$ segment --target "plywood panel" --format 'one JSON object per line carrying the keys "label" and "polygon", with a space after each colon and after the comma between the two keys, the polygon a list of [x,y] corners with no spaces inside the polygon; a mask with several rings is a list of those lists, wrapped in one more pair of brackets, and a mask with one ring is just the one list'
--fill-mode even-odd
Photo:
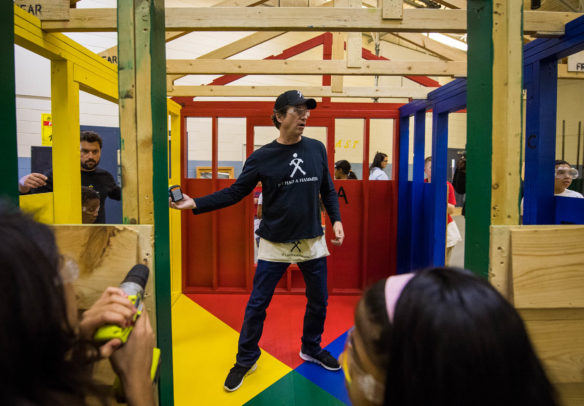
{"label": "plywood panel", "polygon": [[569,228],[562,226],[543,230],[523,228],[511,232],[514,303],[519,308],[567,308],[584,307],[584,226]]}
{"label": "plywood panel", "polygon": [[584,382],[584,318],[571,320],[525,320],[528,331],[531,339],[551,381],[557,383]]}
{"label": "plywood panel", "polygon": [[[90,307],[101,295],[107,286],[119,286],[129,270],[138,263],[144,264],[150,268],[150,275],[145,294],[145,303],[153,328],[156,328],[154,288],[155,282],[153,263],[153,227],[149,225],[131,226],[105,225],[55,225],[53,228],[61,254],[76,261],[80,270],[79,278],[73,283],[79,311],[83,311]],[[94,377],[100,386],[108,386],[112,384],[115,376],[108,361],[104,360],[99,362],[94,369]]]}

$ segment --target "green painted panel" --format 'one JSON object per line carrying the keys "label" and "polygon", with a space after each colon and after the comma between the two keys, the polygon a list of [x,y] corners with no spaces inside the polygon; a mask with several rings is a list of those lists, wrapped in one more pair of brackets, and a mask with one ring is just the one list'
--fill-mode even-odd
{"label": "green painted panel", "polygon": [[286,375],[245,404],[247,406],[292,406],[296,405],[301,406],[310,405],[329,406],[345,405],[345,404],[304,377],[295,371],[292,371]]}
{"label": "green painted panel", "polygon": [[467,5],[468,37],[467,122],[467,179],[465,247],[465,267],[486,278],[488,274],[489,260],[489,245],[491,210],[491,173],[492,145],[492,102],[493,98],[492,83],[493,64],[492,17],[493,9],[491,0],[468,0]]}
{"label": "green painted panel", "polygon": [[0,197],[8,200],[18,205],[18,169],[15,94],[14,42],[14,5],[12,1],[2,1],[0,7],[0,55],[3,55],[3,60],[0,64],[0,104],[0,121],[2,125],[2,148],[0,148],[0,188]]}

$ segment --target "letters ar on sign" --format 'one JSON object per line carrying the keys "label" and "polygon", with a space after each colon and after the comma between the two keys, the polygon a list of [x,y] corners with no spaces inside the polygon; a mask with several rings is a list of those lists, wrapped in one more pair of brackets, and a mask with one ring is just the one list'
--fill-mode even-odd
{"label": "letters ar on sign", "polygon": [[14,0],[14,4],[29,13],[42,20],[69,20],[70,0]]}

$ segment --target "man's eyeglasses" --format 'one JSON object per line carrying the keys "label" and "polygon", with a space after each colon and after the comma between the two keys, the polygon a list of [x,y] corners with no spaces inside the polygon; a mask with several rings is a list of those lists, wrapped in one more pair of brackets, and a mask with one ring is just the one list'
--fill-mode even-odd
{"label": "man's eyeglasses", "polygon": [[353,339],[354,327],[348,332],[344,350],[341,354],[339,359],[342,367],[346,382],[351,385],[353,384],[357,385],[366,399],[375,404],[382,404],[384,399],[385,391],[385,385],[376,380],[372,375],[364,371],[362,367],[359,364],[361,363],[356,352]]}
{"label": "man's eyeglasses", "polygon": [[557,168],[555,171],[555,177],[560,178],[568,176],[569,177],[573,179],[577,178],[579,174],[577,169],[572,168]]}
{"label": "man's eyeglasses", "polygon": [[304,117],[306,115],[310,115],[308,108],[304,107],[293,106],[293,111],[296,115],[300,117]]}

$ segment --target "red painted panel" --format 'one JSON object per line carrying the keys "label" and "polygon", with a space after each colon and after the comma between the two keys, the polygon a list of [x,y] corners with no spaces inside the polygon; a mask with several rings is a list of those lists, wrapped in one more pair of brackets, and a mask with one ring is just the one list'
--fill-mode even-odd
{"label": "red painted panel", "polygon": [[335,180],[335,188],[339,196],[339,204],[343,226],[345,234],[345,239],[341,247],[334,246],[327,241],[331,252],[331,256],[329,262],[329,282],[333,290],[354,289],[360,289],[361,273],[361,263],[363,253],[361,249],[363,210],[362,181],[348,180]]}
{"label": "red painted panel", "polygon": [[369,181],[368,240],[367,253],[367,268],[364,274],[366,287],[383,278],[395,274],[396,244],[396,232],[395,232],[397,220],[396,216],[397,196],[394,186],[395,181]]}
{"label": "red painted panel", "polygon": [[[249,248],[246,243],[250,243],[246,234],[253,232],[252,226],[253,218],[246,215],[245,199],[252,199],[251,195],[234,205],[217,211],[218,221],[217,220],[218,234],[218,285],[221,287],[227,287],[246,288],[246,281],[245,277],[246,265],[246,252]],[[233,179],[218,179],[218,190],[228,187],[236,181]]]}
{"label": "red painted panel", "polygon": [[[185,216],[186,225],[183,236],[186,241],[187,250],[183,250],[183,273],[185,292],[188,292],[190,287],[212,287],[212,262],[213,242],[211,236],[212,222],[212,218],[210,214],[193,216],[191,212]],[[184,179],[182,185],[183,189],[187,195],[192,197],[203,196],[211,192],[211,180],[203,179]]]}

